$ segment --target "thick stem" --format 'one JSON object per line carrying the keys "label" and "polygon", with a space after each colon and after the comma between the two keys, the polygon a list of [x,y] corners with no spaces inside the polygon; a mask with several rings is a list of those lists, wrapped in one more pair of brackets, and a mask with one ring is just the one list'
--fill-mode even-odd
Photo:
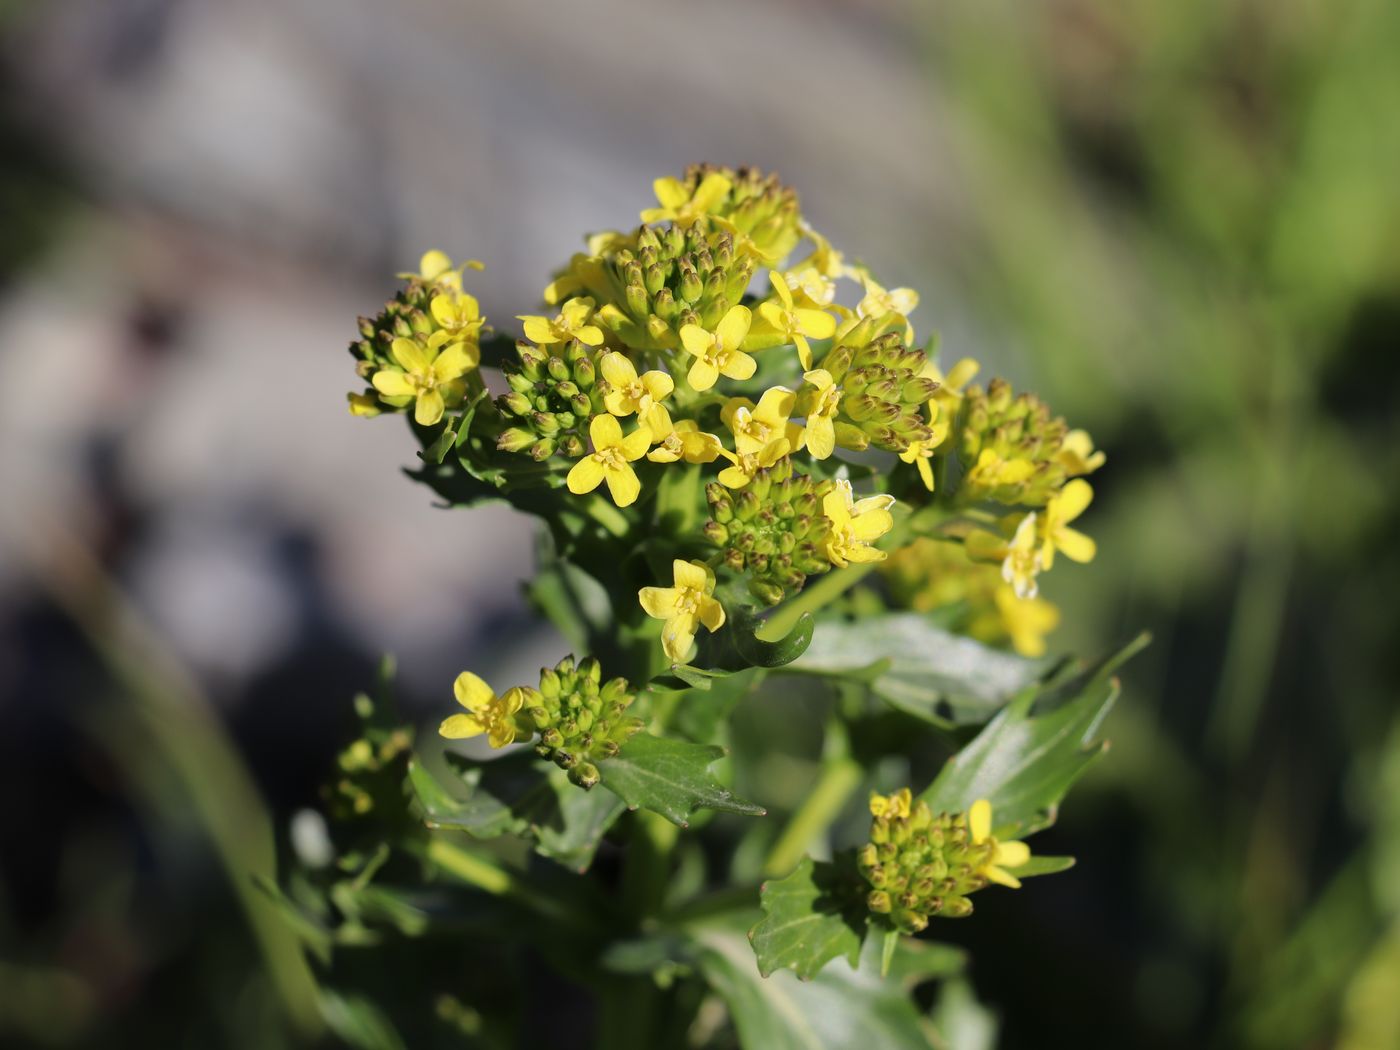
{"label": "thick stem", "polygon": [[825,737],[823,761],[817,780],[772,847],[764,866],[764,877],[786,876],[799,864],[811,845],[831,825],[861,781],[863,773],[861,764],[850,756],[848,735],[839,715],[833,713],[829,720]]}

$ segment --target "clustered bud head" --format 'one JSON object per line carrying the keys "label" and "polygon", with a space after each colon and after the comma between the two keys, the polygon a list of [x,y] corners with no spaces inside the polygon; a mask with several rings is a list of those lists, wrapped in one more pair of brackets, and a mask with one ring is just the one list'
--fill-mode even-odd
{"label": "clustered bud head", "polygon": [[802,238],[800,202],[796,192],[782,183],[777,175],[749,167],[732,168],[701,164],[688,167],[683,184],[692,195],[706,177],[714,173],[722,174],[730,183],[729,193],[710,209],[710,213],[750,239],[764,259],[777,260],[786,257]]}
{"label": "clustered bud head", "polygon": [[537,753],[567,771],[570,781],[585,789],[592,789],[601,779],[596,763],[616,756],[627,741],[645,726],[642,720],[625,714],[635,698],[629,691],[628,682],[619,676],[603,683],[599,661],[588,656],[575,664],[573,657],[566,657],[554,667],[541,669],[538,694],[524,712],[539,735],[535,748]]}
{"label": "clustered bud head", "polygon": [[822,510],[822,501],[832,483],[816,481],[806,474],[795,472],[790,457],[784,457],[769,467],[758,470],[748,485],[736,491],[714,482],[705,488],[711,517],[704,527],[705,537],[722,550],[721,562],[734,572],[747,575],[749,591],[766,605],[774,605],[802,588],[808,576],[827,572],[832,566],[824,550],[831,525]]}
{"label": "clustered bud head", "polygon": [[939,386],[936,381],[924,375],[928,359],[921,349],[906,347],[899,333],[889,331],[859,346],[848,340],[836,346],[820,363],[843,393],[835,420],[836,444],[856,450],[871,446],[900,453],[915,443],[930,443],[934,437],[925,406]]}
{"label": "clustered bud head", "polygon": [[1082,455],[1088,437],[1081,431],[1071,432],[1062,417],[1052,417],[1048,406],[1033,394],[1014,395],[1010,383],[997,377],[985,387],[973,386],[965,392],[957,420],[957,451],[968,470],[958,494],[961,504],[990,500],[1010,505],[1044,506],[1069,478],[1091,472],[1104,460],[1102,454]]}
{"label": "clustered bud head", "polygon": [[994,882],[1015,887],[1020,883],[999,865],[1020,866],[1029,860],[1029,851],[1021,842],[1000,842],[990,834],[991,807],[984,801],[977,802],[967,814],[934,813],[924,801],[914,802],[909,788],[905,788],[889,796],[872,795],[870,806],[873,817],[870,841],[857,853],[858,868],[872,888],[866,898],[870,911],[893,928],[910,935],[923,931],[932,917],[963,918],[974,911],[968,896]]}
{"label": "clustered bud head", "polygon": [[495,400],[504,425],[496,442],[500,450],[528,455],[538,462],[557,454],[576,459],[588,450],[589,422],[604,409],[604,391],[599,381],[596,354],[588,346],[576,339],[544,348],[522,340],[515,345],[517,362],[502,368],[510,390]]}

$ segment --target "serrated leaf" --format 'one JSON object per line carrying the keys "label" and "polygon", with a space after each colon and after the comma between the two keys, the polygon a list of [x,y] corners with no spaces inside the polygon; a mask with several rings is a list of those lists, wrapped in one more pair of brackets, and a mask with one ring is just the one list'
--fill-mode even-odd
{"label": "serrated leaf", "polygon": [[917,1010],[898,982],[880,979],[880,949],[876,938],[869,938],[857,971],[844,966],[830,966],[807,982],[782,969],[766,979],[758,974],[742,934],[723,928],[706,928],[695,933],[700,947],[696,960],[707,981],[728,1006],[742,1046],[751,1050],[850,1050],[853,1046],[884,1050],[931,1050]]}
{"label": "serrated leaf", "polygon": [[815,862],[808,856],[788,877],[766,881],[759,892],[764,917],[749,933],[760,974],[765,977],[782,968],[792,969],[802,980],[810,980],[831,960],[844,957],[853,968],[858,965],[867,930],[867,912],[859,876],[850,864]]}
{"label": "serrated leaf", "polygon": [[548,779],[555,793],[556,805],[554,812],[541,818],[532,828],[537,841],[536,851],[581,874],[587,871],[603,837],[626,808],[622,800],[614,794],[600,790],[585,791],[569,781],[563,770],[553,766]]}
{"label": "serrated leaf", "polygon": [[734,795],[709,772],[709,767],[725,755],[724,749],[645,733],[632,738],[617,756],[599,763],[602,785],[616,794],[632,809],[640,807],[657,812],[681,827],[688,827],[688,818],[697,809],[706,808],[748,815],[766,815],[766,810]]}
{"label": "serrated leaf", "polygon": [[817,624],[811,646],[790,670],[850,677],[868,682],[873,692],[896,708],[941,727],[983,724],[1017,693],[1038,681],[1051,665],[1050,660],[1025,658],[949,632],[917,613],[896,613],[852,621],[828,621]]}
{"label": "serrated leaf", "polygon": [[1045,712],[1036,708],[1037,693],[1028,689],[1002,710],[963,750],[949,760],[933,783],[920,796],[936,811],[962,812],[978,799],[990,800],[998,836],[1025,835],[1053,823],[1056,806],[1072,784],[1101,753],[1106,743],[1093,741],[1098,729],[1118,694],[1117,681],[1103,677],[1114,664],[1111,657],[1099,674],[1080,680],[1081,691],[1075,696],[1054,696],[1056,706]]}

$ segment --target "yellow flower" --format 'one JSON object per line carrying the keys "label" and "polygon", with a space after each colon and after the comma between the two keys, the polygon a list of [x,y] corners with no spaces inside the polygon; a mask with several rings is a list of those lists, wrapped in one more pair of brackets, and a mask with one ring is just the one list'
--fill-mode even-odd
{"label": "yellow flower", "polygon": [[607,411],[616,416],[626,416],[636,412],[639,421],[649,426],[655,441],[662,438],[672,430],[669,414],[661,402],[670,395],[675,384],[667,373],[657,370],[651,370],[639,376],[632,362],[623,353],[609,352],[602,356],[600,366],[603,377],[609,385],[609,391],[603,396]]}
{"label": "yellow flower", "polygon": [[724,451],[720,440],[716,435],[700,431],[697,423],[692,420],[681,420],[673,424],[647,456],[650,461],[660,463],[669,463],[683,460],[688,463],[699,464],[714,462]]}
{"label": "yellow flower", "polygon": [[906,787],[888,796],[883,796],[876,793],[872,793],[869,804],[870,811],[875,818],[884,817],[891,819],[907,818],[911,815],[912,799],[912,793],[910,788]]}
{"label": "yellow flower", "polygon": [[730,460],[731,465],[719,472],[718,479],[721,484],[729,488],[742,488],[751,482],[757,471],[771,466],[791,451],[791,443],[786,437],[779,437],[757,452],[735,453],[721,447],[720,454]]}
{"label": "yellow flower", "polygon": [[1046,650],[1045,636],[1059,625],[1060,613],[1056,606],[1040,597],[1025,599],[1018,598],[1011,586],[1002,583],[993,596],[1002,628],[1016,651],[1023,656],[1035,658],[1043,655]]}
{"label": "yellow flower", "polygon": [[730,398],[721,411],[721,419],[734,435],[736,451],[740,454],[756,453],[765,449],[777,438],[785,437],[794,445],[800,429],[794,424],[789,424],[789,418],[796,404],[796,393],[778,385],[764,392],[757,406],[748,398]]}
{"label": "yellow flower", "polygon": [[806,413],[803,437],[806,447],[815,460],[823,460],[831,456],[835,447],[834,418],[839,409],[843,389],[836,385],[831,373],[823,368],[804,372],[803,379],[813,390],[805,393]]}
{"label": "yellow flower", "polygon": [[836,288],[835,283],[814,266],[806,266],[790,270],[785,273],[785,279],[790,291],[800,292],[802,301],[814,308],[843,310],[833,304]]}
{"label": "yellow flower", "polygon": [[803,220],[800,225],[801,231],[814,243],[814,251],[793,269],[802,270],[810,268],[825,278],[832,279],[842,278],[859,279],[860,271],[845,263],[843,253],[833,247],[829,240]]}
{"label": "yellow flower", "polygon": [[826,541],[826,553],[830,561],[838,567],[845,567],[850,563],[863,563],[883,560],[887,554],[869,545],[892,528],[893,518],[888,508],[896,501],[887,494],[874,495],[855,502],[850,481],[838,478],[833,488],[823,499],[823,512],[830,523],[830,533]]}
{"label": "yellow flower", "polygon": [[381,369],[372,376],[372,384],[391,404],[400,399],[400,406],[415,400],[415,420],[422,426],[433,426],[441,420],[448,400],[461,397],[463,375],[477,365],[480,351],[473,343],[453,342],[448,332],[441,330],[433,333],[425,342],[403,338],[394,339],[391,344],[391,355],[399,367]]}
{"label": "yellow flower", "polygon": [[906,316],[918,306],[919,296],[913,289],[905,288],[886,289],[867,273],[862,272],[859,277],[866,293],[857,305],[857,315],[862,318],[893,318],[905,326],[906,332],[905,336],[906,342],[911,342],[915,336]]}
{"label": "yellow flower", "polygon": [[962,358],[952,366],[946,377],[931,359],[925,365],[922,375],[931,378],[940,384],[932,399],[942,407],[946,415],[951,416],[956,410],[963,397],[963,389],[980,369],[979,363],[971,358]]}
{"label": "yellow flower", "polygon": [[1023,599],[1035,598],[1039,592],[1036,578],[1042,566],[1036,545],[1036,513],[1029,513],[1019,522],[1009,543],[1002,537],[985,531],[972,532],[965,541],[965,547],[970,557],[980,560],[1001,562],[1003,579],[1013,587],[1016,597]]}
{"label": "yellow flower", "polygon": [[928,441],[918,442],[911,442],[907,449],[898,456],[902,462],[916,464],[921,479],[928,492],[934,491],[934,479],[930,459],[947,437],[949,428],[948,420],[940,419],[940,410],[936,401],[929,401],[928,406],[932,436]]}
{"label": "yellow flower", "polygon": [[685,350],[695,358],[687,377],[690,386],[697,392],[710,389],[721,375],[740,381],[751,378],[757,367],[754,358],[739,349],[752,324],[751,310],[743,306],[735,306],[730,308],[717,324],[714,334],[693,323],[681,327],[680,336]]}
{"label": "yellow flower", "polygon": [[542,346],[566,342],[574,338],[588,346],[600,346],[605,338],[602,328],[588,323],[592,316],[595,304],[591,298],[570,298],[564,303],[559,314],[552,320],[537,315],[522,315],[517,318],[523,322],[524,333],[528,339]]}
{"label": "yellow flower", "polygon": [[429,307],[436,322],[454,338],[467,340],[475,338],[484,324],[476,298],[466,293],[445,291],[434,296]]}
{"label": "yellow flower", "polygon": [[967,475],[966,484],[989,492],[1004,487],[1014,487],[1026,481],[1035,472],[1035,464],[1029,459],[1004,459],[992,448],[982,448],[977,461]]}
{"label": "yellow flower", "polygon": [[1015,840],[1001,842],[991,835],[992,807],[986,799],[981,799],[973,803],[968,814],[968,826],[973,844],[977,846],[989,843],[994,847],[989,858],[976,872],[989,881],[1011,888],[1020,888],[1021,881],[1004,869],[1023,867],[1031,858],[1030,848],[1023,842]]}
{"label": "yellow flower", "polygon": [[1094,451],[1091,437],[1085,430],[1075,429],[1065,435],[1056,458],[1070,476],[1084,475],[1093,472],[1103,465],[1106,459],[1104,451]]}
{"label": "yellow flower", "polygon": [[808,337],[822,339],[830,338],[836,330],[835,318],[823,310],[795,306],[792,293],[785,279],[775,272],[769,271],[770,281],[778,297],[778,302],[768,301],[760,304],[758,311],[763,320],[795,345],[803,368],[810,369],[812,365],[812,355]]}
{"label": "yellow flower", "polygon": [[517,732],[514,716],[531,698],[534,691],[523,687],[512,687],[498,697],[488,684],[477,675],[464,671],[454,681],[454,694],[457,700],[469,713],[452,715],[442,722],[438,733],[447,739],[463,739],[486,733],[491,748],[503,748],[515,740]]}
{"label": "yellow flower", "polygon": [[1047,571],[1051,569],[1056,549],[1075,562],[1088,563],[1096,554],[1096,545],[1091,538],[1075,529],[1069,527],[1068,523],[1078,518],[1089,505],[1094,495],[1091,486],[1080,478],[1066,483],[1061,490],[1046,503],[1041,521],[1042,540],[1040,558],[1042,568]]}
{"label": "yellow flower", "polygon": [[590,436],[594,450],[580,459],[567,475],[567,486],[573,494],[584,494],[593,490],[605,480],[616,506],[625,507],[634,503],[640,492],[640,483],[631,464],[645,454],[651,443],[651,431],[644,425],[640,425],[624,438],[618,420],[610,414],[595,416],[590,425]]}
{"label": "yellow flower", "polygon": [[712,172],[704,177],[692,194],[687,191],[683,183],[672,177],[657,178],[652,185],[660,206],[643,210],[640,214],[642,223],[674,222],[677,226],[688,227],[723,203],[732,188],[731,181],[723,174]]}
{"label": "yellow flower", "polygon": [[478,260],[467,260],[454,268],[451,258],[444,252],[434,249],[426,252],[420,257],[419,272],[402,272],[395,275],[401,279],[408,280],[415,279],[454,290],[460,290],[462,270],[466,268],[483,271],[484,265]]}
{"label": "yellow flower", "polygon": [[702,562],[690,562],[677,559],[673,563],[674,587],[644,587],[639,592],[640,605],[649,616],[666,621],[662,633],[663,650],[672,661],[679,662],[685,659],[692,645],[698,624],[702,624],[711,632],[717,631],[725,622],[725,612],[721,604],[712,596],[715,584],[714,572]]}

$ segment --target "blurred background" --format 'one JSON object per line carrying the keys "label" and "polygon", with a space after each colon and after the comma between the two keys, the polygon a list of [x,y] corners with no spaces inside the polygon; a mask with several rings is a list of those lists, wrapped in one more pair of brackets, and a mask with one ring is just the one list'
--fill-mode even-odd
{"label": "blurred background", "polygon": [[253,846],[314,800],[380,652],[398,654],[404,706],[424,721],[441,715],[450,676],[468,663],[493,679],[554,659],[560,645],[529,620],[518,586],[531,567],[531,533],[504,507],[446,515],[398,471],[414,461],[408,428],[345,413],[355,316],[375,309],[428,246],[488,262],[473,286],[497,323],[533,309],[548,273],[592,230],[632,224],[654,178],[698,160],[776,169],[801,192],[807,217],[887,282],[921,289],[917,328],[942,332],[945,364],[965,354],[1042,396],[1110,453],[1084,526],[1100,541],[1095,563],[1054,573],[1045,589],[1066,611],[1052,648],[1095,655],[1145,626],[1157,640],[1128,670],[1108,756],[1081,785],[1043,849],[1078,855],[1076,871],[999,900],[955,935],[974,949],[974,983],[1010,1046],[1400,1048],[1400,266],[1400,6],[1380,0],[948,2],[768,0],[451,3],[446,0],[8,0],[0,5],[0,942],[0,1046],[295,1046],[280,1003],[290,942],[227,873],[234,854],[270,875],[276,862]]}

